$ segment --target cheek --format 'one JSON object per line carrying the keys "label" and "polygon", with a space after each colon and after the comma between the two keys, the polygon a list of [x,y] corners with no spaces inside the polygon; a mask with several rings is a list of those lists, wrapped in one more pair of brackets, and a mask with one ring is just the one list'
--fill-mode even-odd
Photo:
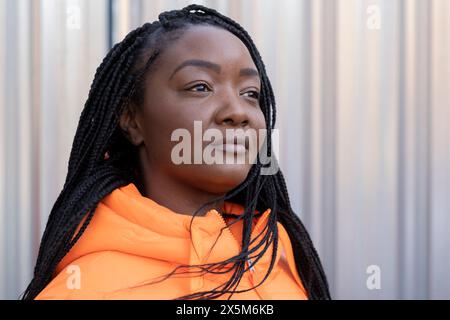
{"label": "cheek", "polygon": [[146,146],[153,148],[154,152],[161,152],[166,150],[169,148],[171,141],[171,135],[176,129],[186,127],[186,125],[189,121],[181,110],[180,106],[172,102],[169,96],[165,95],[161,91],[161,93],[148,98],[143,111],[142,122],[145,133]]}
{"label": "cheek", "polygon": [[172,141],[172,137],[173,135],[175,140],[180,138],[175,136],[179,127],[175,124],[166,122],[163,120],[160,121],[151,121],[146,131],[146,135],[145,140],[146,140],[145,147],[150,159],[154,159],[153,163],[158,165],[167,166],[171,164],[171,156],[172,150],[180,141]]}
{"label": "cheek", "polygon": [[256,127],[258,130],[262,129],[266,129],[266,123],[264,115],[261,109],[259,109],[256,115],[256,121],[255,119]]}
{"label": "cheek", "polygon": [[[253,127],[258,133],[258,138],[260,130],[264,130],[267,129],[267,125],[265,120],[264,115],[261,109],[259,109],[259,110],[255,112],[254,117],[253,124],[254,122]],[[260,144],[261,146],[261,142],[259,142]]]}
{"label": "cheek", "polygon": [[159,112],[148,112],[144,118],[145,146],[148,157],[153,165],[165,167],[171,167],[174,163],[172,157],[172,153],[180,144],[187,147],[189,145],[192,154],[194,149],[193,143],[191,139],[194,137],[194,120],[199,120],[192,117],[193,113],[182,112],[172,113],[173,106],[165,105],[166,112],[161,107]]}

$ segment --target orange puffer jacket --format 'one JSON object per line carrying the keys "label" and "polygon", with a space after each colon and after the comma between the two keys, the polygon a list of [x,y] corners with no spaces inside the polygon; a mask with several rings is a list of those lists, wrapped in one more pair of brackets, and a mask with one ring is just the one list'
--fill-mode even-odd
{"label": "orange puffer jacket", "polygon": [[[228,227],[227,222],[219,212],[213,209],[203,216],[196,216],[192,221],[192,216],[176,213],[141,194],[133,183],[112,192],[100,202],[90,223],[80,239],[59,264],[52,280],[35,299],[173,299],[192,293],[214,289],[228,280],[232,273],[200,273],[198,268],[182,268],[164,280],[164,276],[180,265],[193,265],[223,261],[238,254],[241,248],[242,220]],[[241,300],[252,299],[307,299],[306,292],[297,273],[289,236],[283,226],[278,222],[279,238],[276,262],[268,278],[259,286],[248,291],[233,294],[231,299]],[[273,248],[273,243],[260,259],[243,276],[237,290],[250,289],[264,278],[269,267]],[[268,220],[270,208],[256,218],[251,236],[252,240],[262,231]],[[243,212],[243,207],[226,201],[223,208],[226,213],[236,216]],[[227,299],[230,294],[225,294],[218,299]]]}

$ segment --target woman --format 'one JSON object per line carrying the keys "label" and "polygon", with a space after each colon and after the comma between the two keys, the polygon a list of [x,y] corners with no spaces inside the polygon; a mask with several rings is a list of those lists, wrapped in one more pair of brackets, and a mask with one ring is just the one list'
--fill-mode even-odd
{"label": "woman", "polygon": [[[24,294],[24,299],[330,299],[328,285],[318,256],[305,228],[291,208],[285,182],[281,172],[263,173],[269,164],[262,162],[263,139],[256,140],[259,153],[255,160],[249,154],[249,139],[239,140],[237,135],[228,140],[226,130],[260,131],[267,129],[266,146],[270,160],[271,133],[275,123],[275,102],[272,89],[259,53],[247,32],[237,23],[213,10],[199,5],[190,5],[180,10],[161,13],[158,21],[146,24],[128,34],[123,41],[113,47],[98,68],[74,138],[65,185],[52,210],[42,240],[32,280]],[[235,160],[240,152],[249,156],[244,163],[174,162],[178,140],[172,138],[178,129],[198,138],[198,123],[202,124],[200,135],[210,130],[226,136],[215,145],[213,154],[230,156]],[[193,157],[189,150],[183,150],[181,157],[188,160]],[[208,141],[202,141],[201,147],[208,147]]]}

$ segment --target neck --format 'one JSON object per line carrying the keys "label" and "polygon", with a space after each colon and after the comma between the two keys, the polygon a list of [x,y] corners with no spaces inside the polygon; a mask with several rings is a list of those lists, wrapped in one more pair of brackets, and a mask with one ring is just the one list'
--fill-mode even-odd
{"label": "neck", "polygon": [[[211,204],[204,205],[223,195],[209,193],[186,185],[178,181],[175,181],[159,170],[153,170],[155,171],[143,173],[143,178],[141,182],[141,188],[140,192],[145,196],[176,213],[188,215],[204,216],[209,210],[213,209],[222,208],[223,204],[223,200],[219,202],[217,201]],[[201,207],[201,211],[197,212]]]}

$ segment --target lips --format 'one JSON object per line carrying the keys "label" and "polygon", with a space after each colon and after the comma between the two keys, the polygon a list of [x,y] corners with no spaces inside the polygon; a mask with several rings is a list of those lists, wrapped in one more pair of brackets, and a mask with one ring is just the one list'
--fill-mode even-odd
{"label": "lips", "polygon": [[225,152],[234,153],[245,153],[248,149],[249,147],[249,143],[248,139],[244,136],[235,136],[233,137],[225,137],[222,142],[212,144],[213,147],[217,150],[221,150]]}
{"label": "lips", "polygon": [[224,144],[214,145],[214,148],[219,151],[222,151],[232,153],[245,153],[247,149],[246,149],[245,145],[239,144],[233,144],[228,143]]}

